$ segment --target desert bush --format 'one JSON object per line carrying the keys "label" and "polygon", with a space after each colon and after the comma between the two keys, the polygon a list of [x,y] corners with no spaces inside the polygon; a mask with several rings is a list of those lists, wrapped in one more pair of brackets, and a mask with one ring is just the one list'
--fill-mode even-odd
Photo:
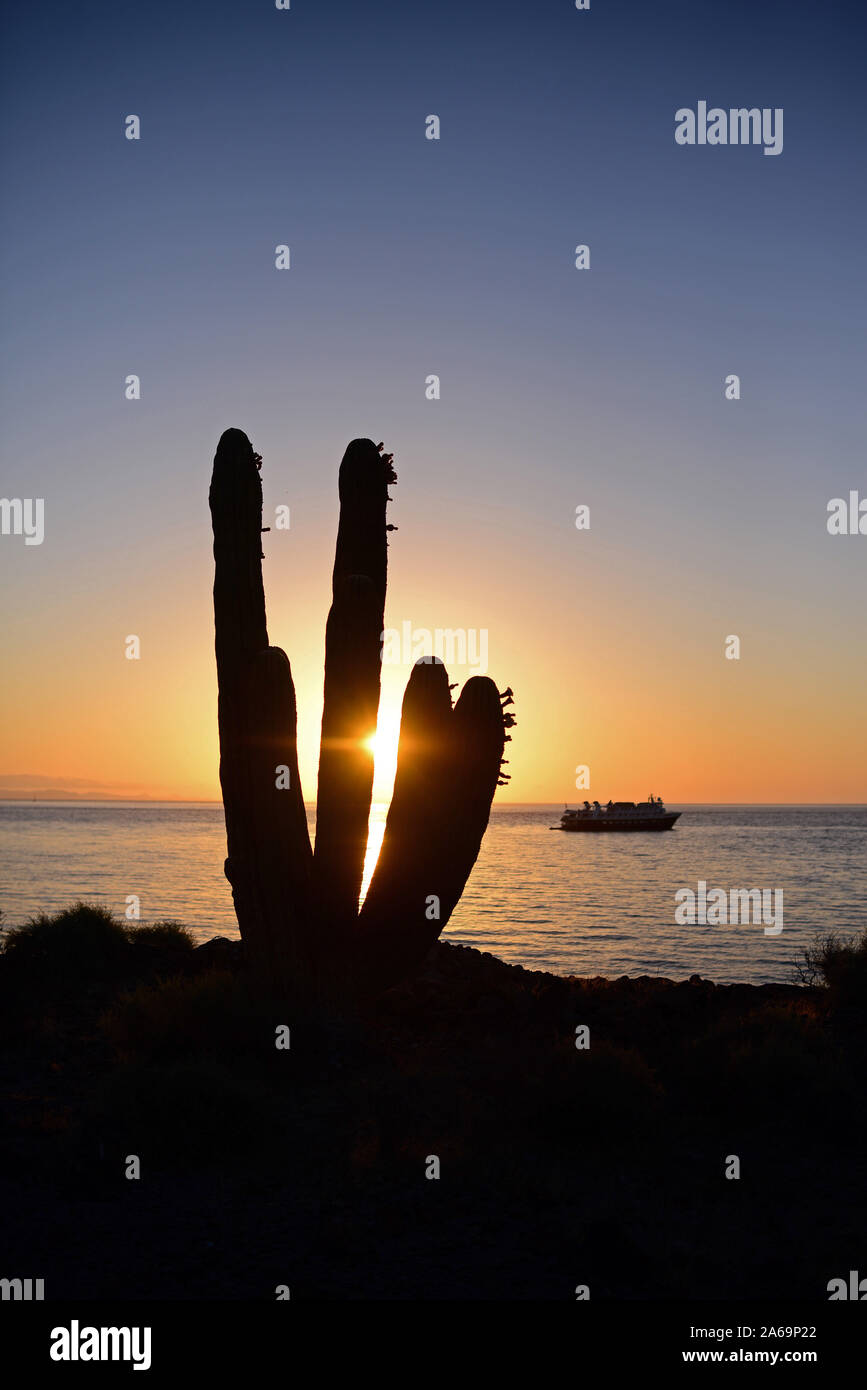
{"label": "desert bush", "polygon": [[132,961],[136,976],[152,974],[162,975],[175,974],[189,964],[196,944],[188,928],[176,920],[162,920],[149,925],[128,928],[128,936],[132,951]]}
{"label": "desert bush", "polygon": [[126,928],[103,906],[78,901],[73,906],[52,915],[41,913],[32,917],[23,925],[8,929],[4,934],[2,950],[3,961],[14,970],[23,971],[37,983],[73,990],[78,986],[100,985],[123,978],[129,964],[129,942]]}
{"label": "desert bush", "polygon": [[858,936],[846,937],[834,932],[818,935],[813,943],[804,950],[802,961],[795,966],[795,977],[801,983],[812,986],[819,984],[827,988],[833,1007],[863,1009],[867,1004],[867,928]]}

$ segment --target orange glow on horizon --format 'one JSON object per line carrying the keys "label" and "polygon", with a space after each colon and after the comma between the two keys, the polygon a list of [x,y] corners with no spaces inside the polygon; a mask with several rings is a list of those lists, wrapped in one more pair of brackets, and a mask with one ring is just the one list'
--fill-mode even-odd
{"label": "orange glow on horizon", "polygon": [[[495,802],[563,802],[591,798],[642,799],[651,788],[671,804],[679,802],[866,802],[867,744],[860,693],[867,684],[867,650],[798,594],[755,594],[743,569],[725,575],[724,603],[708,578],[681,583],[660,564],[658,583],[646,583],[639,560],[625,552],[614,566],[575,550],[571,534],[529,536],[514,516],[483,537],[450,514],[438,530],[419,506],[406,508],[425,545],[392,548],[386,622],[395,629],[410,619],[415,629],[449,628],[486,631],[487,675],[514,689],[517,724],[507,750],[512,778]],[[95,568],[89,588],[24,586],[8,627],[5,680],[0,688],[0,796],[60,793],[122,799],[219,800],[217,710],[207,533],[205,521],[182,566],[155,574],[144,556],[128,576],[120,560],[111,586]],[[322,701],[324,630],[328,607],[332,520],[325,519],[266,568],[270,639],[289,654],[297,695],[299,765],[304,798],[315,802]],[[412,663],[384,664],[378,730],[370,746],[375,759],[374,798],[388,799],[393,782],[402,698]],[[742,636],[741,660],[724,659],[724,637],[733,630]],[[141,635],[141,659],[124,659],[124,637]],[[450,680],[462,685],[476,670],[447,662]],[[429,555],[439,543],[455,563],[431,567]],[[590,766],[590,788],[575,788],[578,765]],[[522,541],[520,565],[505,564]]]}

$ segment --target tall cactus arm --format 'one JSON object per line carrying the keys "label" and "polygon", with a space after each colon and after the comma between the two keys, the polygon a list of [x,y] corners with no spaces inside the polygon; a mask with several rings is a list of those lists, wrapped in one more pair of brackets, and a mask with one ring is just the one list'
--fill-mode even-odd
{"label": "tall cactus arm", "polygon": [[288,660],[281,650],[268,645],[261,563],[262,490],[255,456],[248,437],[239,430],[227,430],[221,438],[215,458],[209,499],[214,531],[215,580],[214,585],[215,639],[219,692],[220,773],[229,848],[224,870],[231,884],[241,935],[251,944],[250,957],[279,977],[286,975],[306,928],[311,852],[297,761],[295,692]]}
{"label": "tall cactus arm", "polygon": [[319,769],[314,870],[314,881],[323,926],[333,941],[346,939],[356,919],[368,834],[374,767],[370,740],[376,728],[380,683],[380,641],[382,620],[374,587],[366,576],[350,576],[339,580],[327,622],[324,700]]}
{"label": "tall cactus arm", "polygon": [[221,436],[214,460],[209,499],[214,534],[216,654],[221,696],[228,695],[230,687],[239,683],[246,660],[268,647],[268,639],[261,560],[262,488],[253,448],[247,436],[239,429],[228,429]]}
{"label": "tall cactus arm", "polygon": [[357,941],[361,973],[386,982],[402,973],[404,960],[414,957],[420,940],[426,941],[431,932],[429,897],[436,874],[439,852],[439,831],[432,822],[431,791],[449,749],[452,709],[447,673],[441,662],[421,660],[414,666],[406,688],[402,708],[396,777],[380,854],[360,915]]}
{"label": "tall cactus arm", "polygon": [[351,575],[363,575],[370,579],[384,616],[387,573],[387,540],[386,507],[389,500],[388,486],[396,481],[392,455],[382,453],[382,445],[374,445],[370,439],[355,439],[348,445],[340,466],[338,484],[340,511],[333,572],[333,593],[337,588],[339,580]]}
{"label": "tall cactus arm", "polygon": [[335,941],[347,937],[356,921],[367,841],[373,779],[373,759],[370,743],[376,728],[381,676],[381,641],[383,628],[387,562],[386,509],[389,483],[395,480],[390,458],[369,440],[355,440],[348,446],[339,472],[340,516],[333,577],[333,600],[326,627],[324,699],[318,785],[314,881],[325,927]]}
{"label": "tall cactus arm", "polygon": [[444,926],[457,904],[478,855],[489,820],[492,801],[500,778],[505,740],[503,711],[497,685],[487,676],[475,676],[466,682],[454,709],[450,755],[441,780],[439,813],[444,832],[442,860],[439,880]]}
{"label": "tall cactus arm", "polygon": [[444,667],[417,664],[410,678],[404,702],[395,790],[380,859],[359,918],[360,972],[382,987],[416,967],[446,925],[458,901],[478,855],[500,773],[504,741],[503,712],[495,683],[484,676],[469,680],[453,712]]}

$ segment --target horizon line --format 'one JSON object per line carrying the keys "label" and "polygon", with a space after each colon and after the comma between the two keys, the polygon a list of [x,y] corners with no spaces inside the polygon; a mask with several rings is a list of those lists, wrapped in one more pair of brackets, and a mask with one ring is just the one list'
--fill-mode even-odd
{"label": "horizon line", "polygon": [[[139,805],[222,806],[222,799],[190,799],[186,798],[73,796],[57,797],[23,794],[9,797],[0,796],[0,805],[11,805],[40,803],[47,805],[93,805],[98,804],[135,806]],[[739,801],[681,801],[674,799],[668,804],[687,806],[759,806],[774,807],[797,806],[838,806],[867,807],[867,801],[841,801],[831,800],[810,802],[800,800],[765,802]],[[558,798],[538,801],[497,801],[492,804],[492,811],[500,807],[533,806],[546,807],[569,803]],[[371,805],[391,805],[390,801],[373,797]],[[315,810],[317,802],[304,800],[304,807]]]}

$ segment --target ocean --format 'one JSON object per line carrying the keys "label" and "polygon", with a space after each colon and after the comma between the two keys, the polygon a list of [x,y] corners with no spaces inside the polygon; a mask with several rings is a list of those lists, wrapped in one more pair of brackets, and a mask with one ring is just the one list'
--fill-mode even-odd
{"label": "ocean", "polygon": [[[563,807],[539,805],[495,806],[476,868],[443,936],[532,969],[589,976],[653,975],[682,980],[695,973],[718,982],[784,982],[791,979],[793,966],[818,933],[856,934],[867,926],[867,806],[675,806],[683,814],[673,831],[653,834],[593,835],[553,833]],[[101,903],[123,916],[130,896],[138,898],[141,922],[172,918],[185,922],[198,940],[237,933],[230,892],[222,872],[226,841],[220,804],[17,802],[0,803],[0,901],[4,927],[19,923],[37,911],[53,911],[79,899]],[[762,923],[690,924],[676,921],[677,890],[697,891],[700,881],[710,890],[759,889],[782,892],[782,932],[767,935]],[[381,838],[387,806],[374,806],[367,870],[369,876]]]}

